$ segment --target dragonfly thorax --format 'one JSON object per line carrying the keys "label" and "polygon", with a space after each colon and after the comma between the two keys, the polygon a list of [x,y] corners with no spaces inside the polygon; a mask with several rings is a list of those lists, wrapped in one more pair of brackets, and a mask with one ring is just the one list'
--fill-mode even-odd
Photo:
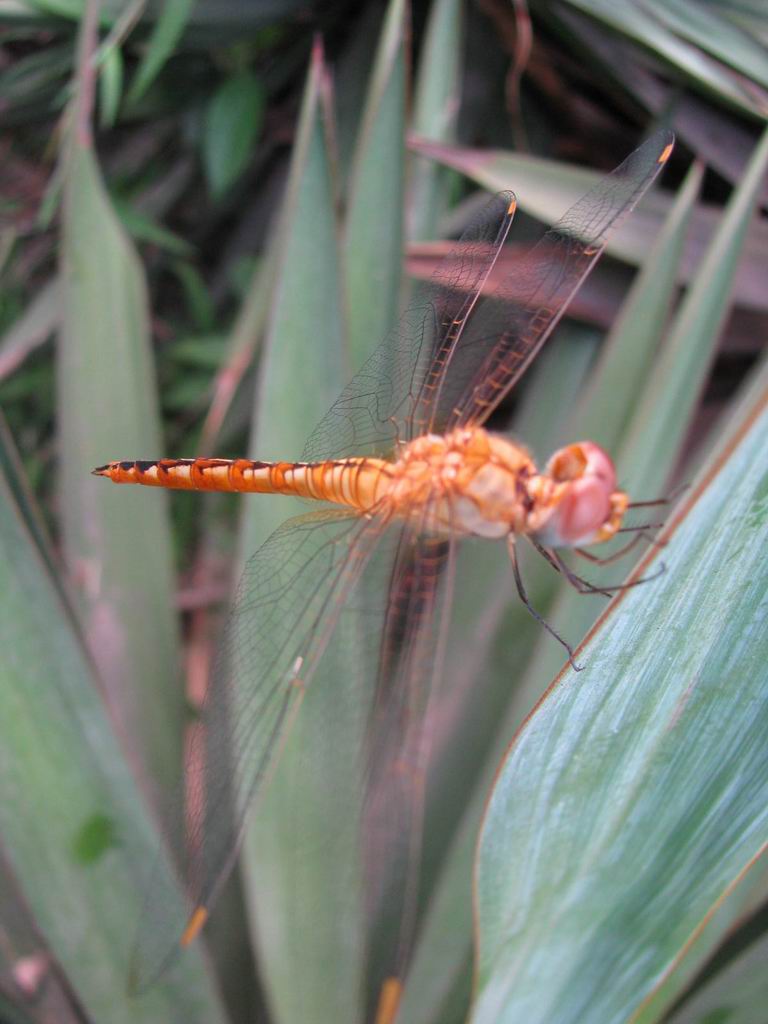
{"label": "dragonfly thorax", "polygon": [[423,529],[434,534],[474,535],[492,538],[525,531],[530,509],[528,483],[537,473],[533,460],[523,447],[479,427],[458,429],[445,435],[423,435],[404,445],[392,467],[384,501],[397,516],[414,520]]}
{"label": "dragonfly thorax", "polygon": [[559,547],[594,543],[610,539],[619,527],[627,504],[626,495],[616,489],[615,470],[608,454],[590,441],[571,445],[556,452],[540,472],[525,447],[478,427],[457,429],[445,435],[425,434],[402,446],[396,461],[389,465],[383,492],[377,488],[379,501],[395,516],[412,520],[422,531],[440,535],[472,535],[490,538],[529,534],[546,544]]}

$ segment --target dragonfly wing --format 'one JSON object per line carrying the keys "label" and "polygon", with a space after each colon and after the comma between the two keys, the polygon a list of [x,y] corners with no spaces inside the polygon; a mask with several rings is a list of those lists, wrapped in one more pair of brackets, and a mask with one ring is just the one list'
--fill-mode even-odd
{"label": "dragonfly wing", "polygon": [[203,924],[208,909],[234,864],[242,839],[247,809],[269,775],[306,687],[310,683],[348,597],[381,538],[385,523],[362,519],[347,511],[325,510],[289,520],[276,531],[247,563],[227,624],[198,729],[189,754],[187,768],[185,898],[180,900],[178,882],[164,867],[165,858],[159,857],[147,894],[131,964],[131,988],[140,992],[153,983]]}
{"label": "dragonfly wing", "polygon": [[551,333],[587,274],[604,250],[610,232],[635,207],[662,168],[672,148],[673,135],[664,131],[655,134],[581,199],[567,213],[515,267],[514,271],[493,291],[477,303],[432,398],[430,430],[442,432],[468,424],[482,424],[519,379]]}
{"label": "dragonfly wing", "polygon": [[439,681],[442,677],[453,590],[456,541],[432,538],[408,526],[402,529],[393,563],[384,618],[375,698],[370,719],[363,826],[370,930],[375,939],[369,979],[374,996],[393,983],[400,986],[408,966],[416,927],[426,785],[432,736],[437,724],[440,705]]}
{"label": "dragonfly wing", "polygon": [[445,367],[505,241],[514,215],[514,196],[507,192],[497,194],[485,206],[432,276],[420,298],[403,316],[391,335],[384,340],[349,384],[309,438],[302,456],[303,461],[321,461],[353,456],[390,454],[398,441],[406,441],[422,431],[426,423],[424,414],[431,405],[430,396]]}

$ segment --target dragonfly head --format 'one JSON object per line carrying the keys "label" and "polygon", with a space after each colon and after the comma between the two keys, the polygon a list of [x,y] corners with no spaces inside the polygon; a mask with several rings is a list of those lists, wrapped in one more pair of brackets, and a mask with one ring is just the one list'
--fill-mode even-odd
{"label": "dragonfly head", "polygon": [[547,464],[544,475],[556,485],[552,511],[536,535],[540,542],[553,547],[574,547],[602,542],[614,536],[621,524],[628,502],[627,494],[617,489],[615,467],[609,455],[595,443],[586,441],[570,445],[555,452]]}

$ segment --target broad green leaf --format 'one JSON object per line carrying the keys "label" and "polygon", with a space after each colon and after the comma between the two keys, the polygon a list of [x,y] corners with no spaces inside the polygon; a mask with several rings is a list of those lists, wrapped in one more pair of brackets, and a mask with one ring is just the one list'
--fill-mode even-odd
{"label": "broad green leaf", "polygon": [[159,15],[127,96],[127,102],[134,105],[144,94],[174,50],[195,5],[194,0],[174,0],[174,3],[164,3],[159,6]]}
{"label": "broad green leaf", "polygon": [[[359,906],[354,899],[358,831],[352,803],[358,780],[348,769],[348,752],[357,742],[356,701],[347,675],[340,671],[335,687],[310,686],[268,789],[258,798],[243,857],[262,968],[262,975],[276,1019],[287,1024],[309,1021],[338,1024],[359,1021],[364,947]],[[261,363],[251,453],[257,459],[299,459],[306,437],[331,404],[343,379],[344,333],[341,306],[333,184],[326,144],[327,110],[322,109],[326,72],[318,48],[310,68],[288,184],[277,232],[269,325]],[[254,495],[247,507],[241,537],[242,557],[249,557],[286,516],[306,511],[306,506],[287,498]]]}
{"label": "broad green leaf", "polygon": [[64,549],[68,568],[78,587],[78,605],[93,654],[132,753],[148,772],[145,781],[169,814],[181,766],[181,729],[184,707],[178,672],[174,587],[165,495],[109,486],[89,474],[93,468],[113,459],[155,457],[161,453],[145,284],[140,264],[110,205],[82,121],[72,118],[65,169],[60,269],[62,316],[58,350],[58,389],[60,445],[60,483]]}
{"label": "broad green leaf", "polygon": [[396,317],[400,292],[403,227],[405,81],[407,56],[404,0],[390,0],[389,6],[371,79],[350,177],[350,196],[345,230],[343,264],[350,358],[354,369],[358,368],[390,329]]}
{"label": "broad green leaf", "polygon": [[764,731],[766,702],[768,637],[764,629],[768,566],[753,557],[768,542],[768,395],[765,391],[731,444],[707,470],[665,532],[667,572],[651,586],[627,591],[591,636],[581,656],[587,667],[578,677],[565,670],[517,736],[500,771],[488,805],[478,851],[477,879],[478,955],[473,1021],[581,1022],[587,1014],[605,1022],[629,1020],[709,914],[768,842]]}
{"label": "broad green leaf", "polygon": [[[53,957],[82,1013],[92,1020],[162,1022],[177,1018],[206,1024],[223,1019],[221,1008],[207,983],[200,957],[191,958],[138,1005],[126,995],[128,960],[143,894],[143,869],[159,857],[158,838],[136,789],[118,741],[106,717],[100,692],[70,615],[32,539],[3,474],[0,474],[0,855],[35,923],[36,951]],[[0,910],[1,926],[8,926],[10,909],[4,900]],[[164,860],[157,869],[170,870]]]}
{"label": "broad green leaf", "polygon": [[265,94],[263,85],[257,77],[249,71],[243,70],[231,76],[221,84],[211,98],[206,112],[204,132],[202,142],[202,153],[205,170],[212,196],[219,200],[245,169],[251,157],[262,127],[265,105]]}

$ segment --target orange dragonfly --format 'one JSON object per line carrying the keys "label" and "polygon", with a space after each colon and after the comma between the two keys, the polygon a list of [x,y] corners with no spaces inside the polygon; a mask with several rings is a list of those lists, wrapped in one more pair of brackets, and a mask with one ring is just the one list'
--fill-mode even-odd
{"label": "orange dragonfly", "polygon": [[[611,229],[637,204],[668,159],[673,145],[672,133],[660,131],[582,198],[489,296],[484,288],[504,245],[515,210],[515,196],[505,192],[493,197],[431,279],[426,299],[410,310],[346,388],[307,441],[302,461],[273,463],[208,458],[108,463],[93,472],[117,482],[183,489],[292,494],[331,505],[285,522],[248,561],[229,619],[203,714],[203,778],[189,814],[186,901],[180,903],[176,880],[159,872],[148,896],[132,968],[133,988],[145,989],[199,932],[240,848],[248,806],[261,788],[308,685],[332,685],[338,652],[345,644],[375,645],[361,654],[358,671],[375,674],[364,762],[365,796],[358,811],[368,864],[367,899],[371,914],[386,906],[400,921],[387,970],[380,978],[380,1020],[393,1019],[414,929],[415,875],[420,843],[422,789],[429,744],[430,693],[444,661],[457,541],[468,536],[505,540],[519,596],[544,627],[554,632],[529,604],[517,564],[516,544],[525,537],[580,590],[608,593],[621,588],[593,588],[569,569],[557,550],[600,543],[617,535],[629,504],[608,454],[591,441],[577,442],[556,452],[541,471],[523,446],[486,430],[483,425],[528,367],[603,250]],[[574,668],[572,648],[559,637]],[[501,300],[513,293],[514,306]]]}

